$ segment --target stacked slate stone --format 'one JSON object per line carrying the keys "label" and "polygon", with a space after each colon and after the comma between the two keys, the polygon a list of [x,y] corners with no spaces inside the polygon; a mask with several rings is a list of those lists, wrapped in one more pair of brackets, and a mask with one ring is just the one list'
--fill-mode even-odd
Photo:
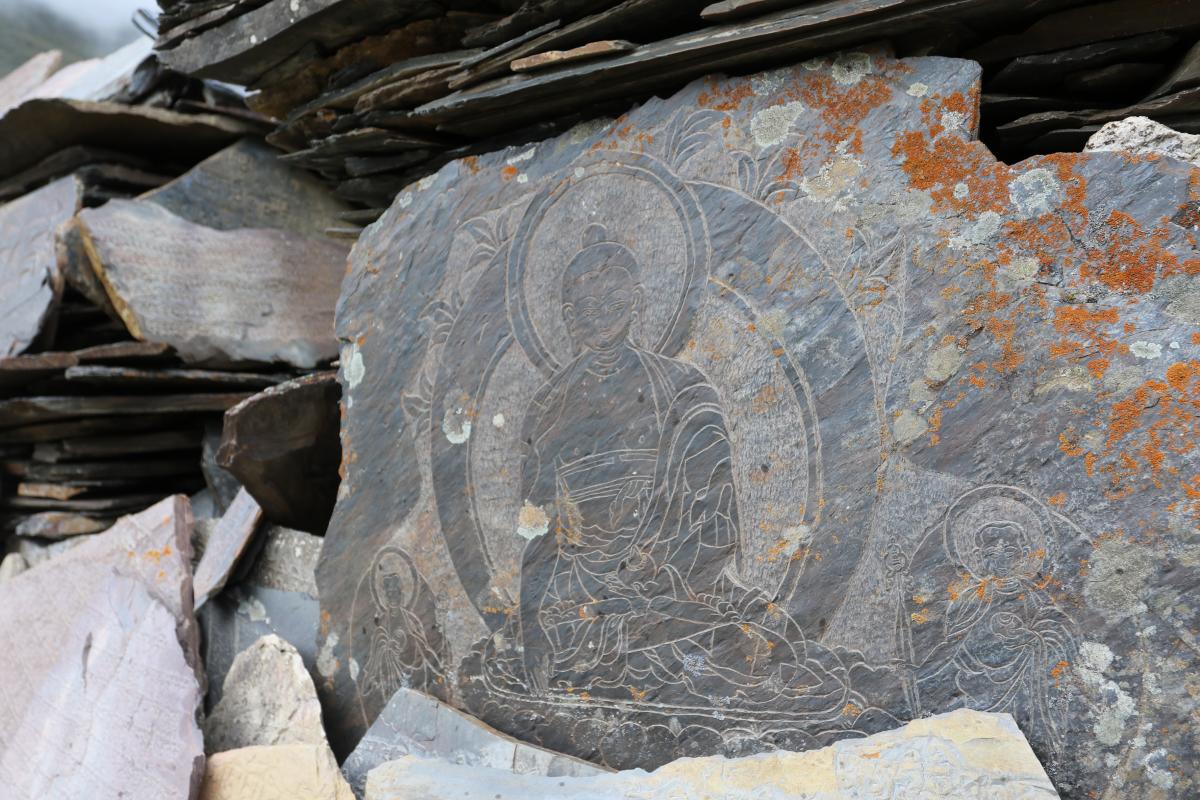
{"label": "stacked slate stone", "polygon": [[[211,516],[228,507],[242,482],[265,487],[272,460],[246,458],[235,446],[218,466],[224,412],[259,392],[309,372],[333,360],[332,313],[347,247],[321,235],[344,207],[311,176],[281,163],[260,137],[265,129],[234,92],[164,69],[144,39],[102,59],[62,66],[58,52],[42,54],[0,80],[0,455],[0,534],[8,551],[32,563],[68,545],[51,543],[105,530],[120,516],[148,507],[167,495],[203,493]],[[300,503],[292,507],[295,485],[262,488],[268,509],[292,525],[322,531],[336,487],[336,415],[332,456],[298,479]],[[337,401],[301,385],[299,411],[276,418],[318,431]],[[302,434],[272,456],[302,447]],[[251,427],[242,442],[261,434]]]}
{"label": "stacked slate stone", "polygon": [[163,61],[182,72],[248,86],[250,106],[279,122],[269,141],[288,152],[287,160],[323,175],[343,198],[363,208],[346,216],[348,226],[373,220],[401,188],[458,157],[545,137],[578,121],[623,111],[653,94],[670,93],[695,77],[716,72],[744,72],[798,61],[834,49],[883,41],[899,55],[947,55],[976,59],[984,64],[983,138],[1007,161],[1064,148],[1077,149],[1102,123],[1132,115],[1148,115],[1186,131],[1200,127],[1199,9],[1181,0],[1137,0],[1024,2],[936,0],[829,2],[786,0],[623,0],[557,0],[373,3],[356,0],[255,0],[248,2],[164,2],[158,44]]}

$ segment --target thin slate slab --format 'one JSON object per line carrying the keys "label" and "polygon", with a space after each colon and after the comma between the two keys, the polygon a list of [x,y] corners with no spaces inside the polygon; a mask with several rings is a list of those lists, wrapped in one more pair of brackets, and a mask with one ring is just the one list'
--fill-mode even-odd
{"label": "thin slate slab", "polygon": [[394,695],[351,754],[342,764],[342,770],[357,795],[363,796],[369,773],[377,767],[405,756],[425,758],[467,767],[507,771],[515,774],[555,777],[579,777],[603,774],[609,770],[585,761],[524,743],[498,732],[485,724],[419,691],[401,687]]}
{"label": "thin slate slab", "polygon": [[186,362],[217,365],[240,362],[282,362],[308,368],[333,356],[332,315],[343,271],[345,247],[322,238],[306,237],[278,229],[215,230],[188,221],[151,202],[114,200],[100,208],[84,210],[79,216],[89,257],[112,303],[135,338],[169,343]]}
{"label": "thin slate slab", "polygon": [[217,753],[244,747],[301,744],[328,746],[321,722],[321,710],[313,683],[297,650],[286,641],[274,635],[266,635],[237,655],[224,679],[221,699],[206,717],[203,726],[206,752]]}
{"label": "thin slate slab", "polygon": [[959,800],[970,796],[998,800],[1055,800],[1059,797],[1029,745],[1009,715],[962,710],[912,722],[902,728],[808,752],[763,754],[733,759],[718,757],[679,760],[648,774],[639,770],[590,777],[522,775],[495,769],[409,756],[385,765],[370,773],[365,800],[440,800],[452,797],[483,797],[505,800],[648,800],[666,797],[770,798],[780,800],[857,800],[861,798],[921,798],[925,800]]}
{"label": "thin slate slab", "polygon": [[204,554],[197,566],[195,580],[195,605],[198,609],[225,586],[242,555],[248,547],[262,518],[262,509],[249,493],[243,488],[237,494],[228,508],[216,523],[205,547]]}
{"label": "thin slate slab", "polygon": [[231,230],[239,228],[276,228],[302,235],[315,235],[337,222],[337,215],[348,210],[348,206],[333,196],[315,176],[282,163],[278,151],[254,139],[245,138],[216,153],[173,181],[144,195],[141,199],[152,202],[189,221],[219,230]]}
{"label": "thin slate slab", "polygon": [[74,177],[66,177],[0,207],[0,344],[0,358],[19,355],[36,343],[52,317],[62,293],[64,281],[57,267],[54,236],[56,228],[75,214],[81,203],[81,188]]}
{"label": "thin slate slab", "polygon": [[196,721],[201,694],[198,678],[197,632],[191,606],[190,533],[192,522],[186,498],[176,495],[119,522],[110,531],[92,536],[42,564],[0,586],[0,668],[9,679],[0,700],[0,783],[15,800],[51,797],[82,800],[101,796],[192,796],[203,776],[203,742]]}
{"label": "thin slate slab", "polygon": [[25,62],[0,78],[0,115],[21,102],[56,71],[62,63],[62,52],[57,50],[49,50],[34,55]]}
{"label": "thin slate slab", "polygon": [[339,400],[342,391],[333,372],[324,372],[291,380],[254,395],[226,412],[220,448],[216,453],[217,463],[239,481],[263,508],[265,517],[278,524],[323,535],[333,509],[340,480]]}
{"label": "thin slate slab", "polygon": [[81,100],[51,99],[33,99],[23,103],[0,118],[0,178],[6,178],[36,164],[59,150],[80,144],[131,151],[146,158],[168,161],[201,158],[245,135],[255,132],[256,126],[223,115],[203,114],[185,114],[158,108]]}
{"label": "thin slate slab", "polygon": [[204,781],[197,800],[354,800],[354,795],[338,770],[337,763],[327,745],[286,745],[249,747],[215,754],[208,759]]}
{"label": "thin slate slab", "polygon": [[1200,386],[1193,168],[1174,160],[1086,152],[1001,164],[977,141],[980,68],[970,62],[849,52],[742,78],[708,77],[608,124],[586,125],[553,140],[451,163],[405,191],[356,244],[338,313],[344,477],[318,570],[330,679],[320,686],[334,750],[351,747],[401,684],[429,693],[522,740],[617,768],[651,768],[683,756],[815,748],[960,707],[1012,713],[1064,795],[1151,797],[1168,778],[1177,794],[1196,791],[1194,779],[1168,766],[1197,758],[1187,731],[1197,703],[1183,676],[1200,668],[1191,640],[1200,570],[1189,554],[1200,452],[1191,446]]}

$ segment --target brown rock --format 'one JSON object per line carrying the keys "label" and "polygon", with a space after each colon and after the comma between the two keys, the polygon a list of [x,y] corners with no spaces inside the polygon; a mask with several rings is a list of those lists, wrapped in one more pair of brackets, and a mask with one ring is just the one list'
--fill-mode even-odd
{"label": "brown rock", "polygon": [[339,399],[342,392],[333,372],[307,376],[278,385],[251,397],[226,412],[222,443],[217,455],[218,463],[236,477],[263,507],[265,516],[277,524],[319,534],[324,532],[336,498],[341,451],[339,437]]}
{"label": "brown rock", "polygon": [[622,40],[604,40],[586,44],[569,50],[555,50],[544,52],[514,60],[509,64],[512,72],[532,72],[563,64],[596,58],[614,54],[630,52],[637,48],[633,43]]}

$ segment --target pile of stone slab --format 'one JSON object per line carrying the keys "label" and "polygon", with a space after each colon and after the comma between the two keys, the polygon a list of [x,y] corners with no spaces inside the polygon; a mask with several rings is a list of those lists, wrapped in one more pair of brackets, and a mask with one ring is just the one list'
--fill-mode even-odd
{"label": "pile of stone slab", "polygon": [[[206,492],[215,514],[225,509],[243,484],[263,495],[268,518],[322,532],[337,488],[336,386],[328,376],[308,375],[336,357],[331,322],[348,246],[322,234],[346,207],[312,176],[280,162],[263,140],[261,121],[229,90],[166,70],[143,39],[103,59],[61,66],[59,53],[42,53],[0,81],[0,536],[14,558],[33,562],[170,494]],[[271,470],[304,445],[302,429],[324,440],[325,456],[286,480]],[[224,412],[281,383],[285,391],[251,406],[219,465]],[[293,440],[255,459],[243,453],[246,440],[258,443],[294,422]]]}
{"label": "pile of stone slab", "polygon": [[1184,130],[1200,129],[1200,9],[1186,0],[1049,0],[860,0],[855,2],[784,0],[478,0],[448,4],[435,2],[374,3],[363,0],[254,0],[250,2],[164,2],[157,47],[163,61],[181,72],[247,86],[250,106],[279,122],[269,140],[289,152],[288,161],[318,172],[363,211],[346,217],[349,224],[372,220],[402,188],[454,159],[509,144],[542,139],[583,119],[622,112],[648,96],[673,92],[694,78],[716,72],[741,73],[799,61],[835,49],[877,43],[903,55],[943,55],[975,59],[986,67],[982,89],[983,139],[1006,161],[1062,149],[1077,150],[1102,123],[1140,113]]}

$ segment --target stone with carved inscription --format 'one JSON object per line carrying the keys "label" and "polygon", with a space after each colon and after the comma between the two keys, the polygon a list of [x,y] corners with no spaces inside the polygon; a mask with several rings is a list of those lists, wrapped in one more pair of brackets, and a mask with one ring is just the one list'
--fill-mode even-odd
{"label": "stone with carved inscription", "polygon": [[222,697],[204,720],[205,745],[208,752],[215,753],[245,747],[290,744],[326,745],[326,740],[321,721],[321,710],[312,681],[296,648],[276,635],[265,635],[236,656],[225,678]]}
{"label": "stone with carved inscription", "polygon": [[5,689],[0,694],[0,784],[3,796],[15,800],[89,800],[100,797],[192,797],[203,776],[204,748],[197,720],[202,695],[197,668],[197,633],[191,606],[190,533],[192,521],[186,498],[177,495],[117,522],[108,532],[91,535],[72,549],[0,585],[0,674],[5,675]]}
{"label": "stone with carved inscription", "polygon": [[553,140],[453,162],[405,191],[356,244],[338,308],[344,477],[319,566],[328,731],[336,751],[346,752],[401,685],[419,688],[521,739],[616,768],[655,767],[682,756],[813,749],[961,707],[1012,714],[1064,797],[1147,798],[1200,792],[1186,765],[1200,758],[1190,734],[1200,692],[1197,520],[1200,515],[1200,255],[1196,242],[1200,181],[1186,163],[1107,152],[1042,156],[1006,166],[977,141],[980,67],[968,61],[848,52],[741,78],[708,77],[611,122],[583,125]]}
{"label": "stone with carved inscription", "polygon": [[1024,736],[1009,715],[960,710],[911,722],[901,728],[860,739],[842,740],[826,748],[800,753],[772,752],[731,759],[719,756],[676,761],[648,774],[639,769],[598,776],[521,775],[505,770],[406,756],[375,768],[368,777],[365,800],[437,800],[454,797],[485,797],[496,800],[657,800],[661,798],[719,798],[723,800],[912,800],[962,800],[969,797],[991,800],[1057,800],[1058,796]]}

